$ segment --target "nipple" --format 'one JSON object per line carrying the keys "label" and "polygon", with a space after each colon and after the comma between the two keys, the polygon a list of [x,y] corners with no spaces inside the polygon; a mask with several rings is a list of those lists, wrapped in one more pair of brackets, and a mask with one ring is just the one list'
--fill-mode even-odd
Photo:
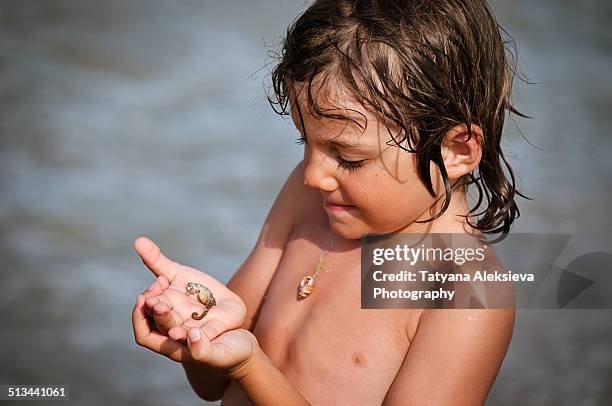
{"label": "nipple", "polygon": [[364,358],[359,352],[355,351],[352,355],[352,361],[357,365],[362,365],[365,363],[365,359]]}

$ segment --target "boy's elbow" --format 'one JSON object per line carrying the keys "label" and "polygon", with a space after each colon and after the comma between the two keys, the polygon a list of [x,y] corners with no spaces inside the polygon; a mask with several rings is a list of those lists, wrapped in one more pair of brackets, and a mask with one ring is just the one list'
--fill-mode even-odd
{"label": "boy's elbow", "polygon": [[199,398],[205,401],[211,402],[221,400],[223,396],[223,393],[216,393],[202,392],[200,393],[196,392]]}
{"label": "boy's elbow", "polygon": [[198,397],[205,401],[211,402],[221,400],[224,394],[226,387],[221,389],[217,388],[196,388],[192,386],[194,391]]}
{"label": "boy's elbow", "polygon": [[216,401],[222,398],[231,380],[229,378],[216,374],[208,372],[209,373],[203,373],[203,369],[188,367],[184,364],[183,364],[189,384],[198,397],[206,401]]}

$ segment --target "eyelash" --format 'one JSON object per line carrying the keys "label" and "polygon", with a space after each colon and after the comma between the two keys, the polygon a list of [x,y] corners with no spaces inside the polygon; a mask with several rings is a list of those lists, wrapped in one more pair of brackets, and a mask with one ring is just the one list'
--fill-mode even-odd
{"label": "eyelash", "polygon": [[[366,160],[354,161],[349,161],[342,159],[337,153],[338,166],[351,172],[362,167]],[[307,139],[301,136],[296,137],[295,143],[299,145],[303,145],[307,143]]]}

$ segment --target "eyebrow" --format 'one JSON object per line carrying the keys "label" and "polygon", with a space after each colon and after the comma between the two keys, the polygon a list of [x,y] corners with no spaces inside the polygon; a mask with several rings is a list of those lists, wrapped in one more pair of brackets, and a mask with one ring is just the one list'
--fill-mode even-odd
{"label": "eyebrow", "polygon": [[324,143],[329,143],[333,145],[349,148],[352,148],[357,146],[360,144],[340,139],[336,139],[336,140],[326,142]]}
{"label": "eyebrow", "polygon": [[[328,141],[323,141],[320,143],[325,144],[330,144],[336,146],[344,147],[347,148],[351,148],[356,147],[360,145],[359,143],[350,141],[347,139],[343,139],[341,135],[333,139]],[[298,127],[296,124],[292,114],[291,118],[296,128],[301,133],[300,127],[305,131],[305,127],[304,129],[302,124],[302,126]],[[306,135],[302,135],[303,137],[307,139]]]}
{"label": "eyebrow", "polygon": [[[340,135],[339,135],[334,138],[330,140],[325,141],[321,141],[322,144],[329,144],[342,147],[349,148],[360,146],[361,145],[357,142],[352,141],[348,139],[344,138]],[[296,125],[296,129],[302,134],[302,131]],[[307,139],[306,135],[301,136]]]}
{"label": "eyebrow", "polygon": [[347,148],[351,148],[359,146],[361,144],[354,142],[350,141],[346,139],[340,138],[342,137],[338,137],[328,141],[321,141],[322,144],[330,144],[336,146],[344,147]]}

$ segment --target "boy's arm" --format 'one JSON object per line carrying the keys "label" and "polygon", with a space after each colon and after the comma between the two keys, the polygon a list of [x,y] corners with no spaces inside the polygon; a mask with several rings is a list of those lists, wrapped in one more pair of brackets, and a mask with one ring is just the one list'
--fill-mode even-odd
{"label": "boy's arm", "polygon": [[292,171],[276,199],[266,219],[254,248],[243,264],[228,282],[227,287],[240,296],[246,305],[247,312],[243,328],[252,331],[258,317],[263,301],[264,296],[282,257],[294,225],[299,214],[305,188],[302,162],[300,162]]}
{"label": "boy's arm", "polygon": [[[263,301],[263,297],[280,261],[292,229],[296,210],[298,210],[299,194],[304,188],[302,164],[300,163],[293,170],[278,195],[265,221],[255,246],[247,258],[228,283],[227,287],[240,296],[246,307],[247,313],[242,328],[252,330]],[[205,400],[217,400],[221,398],[230,381],[227,377],[210,370],[200,365],[183,364],[189,382],[196,393]]]}
{"label": "boy's arm", "polygon": [[253,405],[258,406],[272,406],[281,405],[304,406],[310,406],[310,403],[297,391],[280,370],[275,367],[260,347],[257,347],[252,358],[239,369],[231,373],[231,378],[237,382]]}
{"label": "boy's arm", "polygon": [[470,406],[483,404],[498,372],[509,345],[512,334],[515,316],[515,309],[426,309],[421,315],[416,334],[402,365],[384,399],[383,406],[432,404],[437,405]]}

